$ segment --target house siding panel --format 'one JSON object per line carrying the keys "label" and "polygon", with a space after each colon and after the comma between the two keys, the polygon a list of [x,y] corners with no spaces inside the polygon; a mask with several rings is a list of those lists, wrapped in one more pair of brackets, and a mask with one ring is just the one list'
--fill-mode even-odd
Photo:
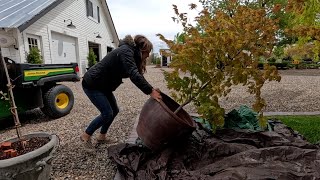
{"label": "house siding panel", "polygon": [[[104,4],[104,0],[91,0],[96,8],[98,4],[100,11],[100,23],[91,19],[87,17],[86,4],[86,0],[80,0],[76,1],[72,0],[66,0],[60,4],[38,20],[33,24],[23,31],[22,35],[24,39],[24,43],[27,51],[28,51],[27,40],[27,34],[32,34],[37,35],[41,37],[42,45],[42,52],[43,58],[45,63],[49,64],[53,62],[52,58],[51,49],[52,45],[51,32],[55,32],[63,34],[77,38],[77,61],[80,66],[86,65],[87,60],[88,48],[88,41],[96,43],[101,45],[100,53],[103,58],[107,53],[107,46],[115,48],[115,44],[112,43],[113,39],[109,23],[106,17],[107,15],[103,6],[101,3],[102,1]],[[76,26],[76,29],[71,29],[66,26],[71,22],[68,19],[71,19],[73,24]],[[95,32],[99,32],[102,39],[97,39]],[[80,67],[82,75],[84,73],[85,67]],[[68,20],[68,21],[64,22],[64,20]]]}

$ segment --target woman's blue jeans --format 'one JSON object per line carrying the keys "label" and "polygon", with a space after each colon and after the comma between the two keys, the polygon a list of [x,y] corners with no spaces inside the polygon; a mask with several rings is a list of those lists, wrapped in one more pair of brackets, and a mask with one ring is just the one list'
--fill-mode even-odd
{"label": "woman's blue jeans", "polygon": [[119,109],[117,105],[116,100],[112,92],[105,93],[101,91],[95,90],[91,90],[84,87],[83,86],[83,90],[90,100],[96,107],[100,112],[101,114],[91,121],[91,122],[85,131],[88,135],[93,135],[94,132],[101,127],[100,133],[102,134],[106,134],[109,128],[119,111]]}

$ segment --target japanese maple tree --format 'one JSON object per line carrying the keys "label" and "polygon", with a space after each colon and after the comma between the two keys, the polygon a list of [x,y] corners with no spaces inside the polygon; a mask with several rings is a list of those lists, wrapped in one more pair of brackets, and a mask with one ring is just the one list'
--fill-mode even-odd
{"label": "japanese maple tree", "polygon": [[[160,34],[157,34],[170,48],[173,59],[170,65],[174,70],[165,73],[165,78],[169,89],[174,90],[172,96],[179,102],[187,102],[191,99],[197,108],[198,113],[211,122],[215,127],[223,125],[225,112],[224,108],[219,105],[219,98],[228,94],[235,85],[242,85],[247,87],[248,92],[254,95],[255,100],[251,107],[259,114],[260,123],[263,127],[265,123],[262,111],[266,105],[266,101],[261,96],[261,89],[266,81],[280,81],[281,78],[276,68],[277,67],[265,65],[264,70],[259,70],[258,65],[259,59],[267,53],[271,53],[274,47],[279,40],[277,39],[279,32],[285,32],[292,35],[298,35],[298,31],[289,31],[284,29],[289,26],[289,24],[281,25],[280,22],[281,17],[289,17],[282,15],[277,17],[269,14],[276,14],[280,11],[287,10],[291,13],[297,13],[295,8],[296,2],[291,2],[285,3],[286,7],[282,4],[273,3],[266,6],[253,5],[254,3],[259,4],[263,1],[244,1],[238,0],[224,1],[223,6],[207,6],[213,1],[201,0],[203,10],[199,14],[195,19],[196,25],[189,24],[186,13],[180,13],[177,6],[173,6],[177,18],[174,20],[179,22],[183,27],[183,32],[179,34],[176,40],[169,40]],[[194,4],[190,4],[190,9],[195,9],[198,7]],[[297,25],[290,24],[290,28],[291,27],[297,27]]]}

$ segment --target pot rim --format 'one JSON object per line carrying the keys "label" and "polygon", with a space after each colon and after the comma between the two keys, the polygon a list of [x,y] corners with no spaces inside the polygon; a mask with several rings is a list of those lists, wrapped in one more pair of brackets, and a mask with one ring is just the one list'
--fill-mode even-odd
{"label": "pot rim", "polygon": [[[57,135],[52,133],[44,132],[32,132],[34,133],[25,134],[24,137],[30,137],[28,138],[35,137],[49,137],[50,139],[50,141],[46,144],[39,148],[25,154],[12,158],[8,159],[0,160],[0,168],[5,168],[13,165],[16,164],[22,163],[34,158],[49,151],[51,149],[58,145],[59,145],[59,140]],[[2,142],[10,141],[11,142],[17,142],[15,141],[19,138],[16,137],[14,138],[8,139]]]}
{"label": "pot rim", "polygon": [[[178,122],[182,124],[187,125],[191,128],[195,128],[196,126],[196,124],[189,114],[190,113],[187,113],[183,108],[179,111],[184,111],[188,116],[190,120],[191,121],[183,121],[178,115],[171,111],[167,105],[166,105],[161,99],[160,102],[157,101],[166,111],[174,117]],[[163,93],[161,93],[161,96],[166,96],[166,98],[170,99],[176,103],[180,106],[180,105],[167,95]],[[153,97],[152,99],[154,100]]]}

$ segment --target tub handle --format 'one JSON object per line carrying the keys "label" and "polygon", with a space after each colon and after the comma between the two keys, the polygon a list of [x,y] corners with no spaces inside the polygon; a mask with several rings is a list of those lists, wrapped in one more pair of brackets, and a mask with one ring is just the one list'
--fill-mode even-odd
{"label": "tub handle", "polygon": [[35,171],[37,172],[42,171],[47,164],[48,161],[50,164],[52,157],[50,154],[49,156],[45,158],[40,161],[39,160],[36,164]]}

